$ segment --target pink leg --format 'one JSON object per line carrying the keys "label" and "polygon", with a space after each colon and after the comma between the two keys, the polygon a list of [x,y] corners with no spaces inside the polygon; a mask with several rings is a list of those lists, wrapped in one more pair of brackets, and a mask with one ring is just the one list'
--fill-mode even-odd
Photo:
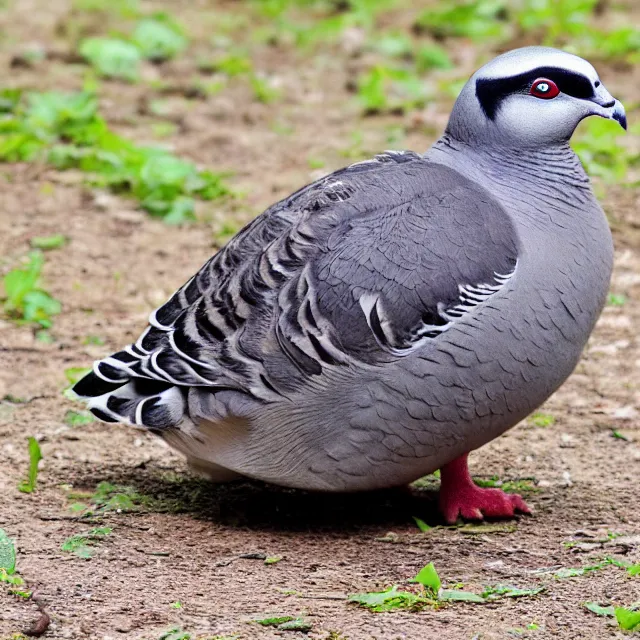
{"label": "pink leg", "polygon": [[469,473],[467,459],[469,454],[465,454],[445,465],[441,470],[441,487],[439,497],[440,509],[447,523],[454,524],[460,515],[463,519],[472,520],[481,520],[485,517],[492,518],[512,518],[516,511],[527,514],[532,512],[519,494],[508,494],[499,489],[491,488],[486,489],[478,487],[473,481]]}

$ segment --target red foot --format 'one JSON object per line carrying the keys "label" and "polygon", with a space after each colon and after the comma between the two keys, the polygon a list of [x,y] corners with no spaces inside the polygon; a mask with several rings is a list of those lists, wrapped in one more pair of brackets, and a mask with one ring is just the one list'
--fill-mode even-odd
{"label": "red foot", "polygon": [[519,494],[508,494],[499,489],[484,489],[475,485],[469,473],[467,462],[468,454],[464,454],[441,468],[441,487],[439,497],[440,510],[448,524],[454,524],[460,515],[465,520],[481,520],[485,517],[492,518],[512,518],[516,512],[531,514],[531,511]]}

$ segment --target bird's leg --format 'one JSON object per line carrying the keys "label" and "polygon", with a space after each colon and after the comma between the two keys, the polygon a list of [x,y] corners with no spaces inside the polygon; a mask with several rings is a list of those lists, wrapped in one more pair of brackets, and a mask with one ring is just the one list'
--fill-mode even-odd
{"label": "bird's leg", "polygon": [[440,509],[447,523],[451,524],[455,523],[459,516],[468,520],[481,520],[485,517],[492,518],[509,518],[514,516],[516,511],[530,515],[531,511],[519,494],[508,494],[497,488],[480,488],[473,481],[468,470],[468,452],[443,466],[441,470],[441,486],[439,496]]}

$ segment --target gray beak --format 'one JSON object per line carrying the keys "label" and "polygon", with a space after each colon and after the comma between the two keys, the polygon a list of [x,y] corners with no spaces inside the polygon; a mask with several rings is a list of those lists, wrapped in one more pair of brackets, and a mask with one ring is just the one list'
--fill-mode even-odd
{"label": "gray beak", "polygon": [[624,107],[620,101],[615,100],[615,104],[612,112],[610,116],[611,119],[617,121],[620,125],[626,132],[627,128],[627,120],[626,113]]}
{"label": "gray beak", "polygon": [[625,109],[621,102],[615,99],[604,87],[601,83],[596,90],[594,97],[590,100],[601,108],[595,112],[598,116],[617,121],[623,129],[627,131],[627,121]]}

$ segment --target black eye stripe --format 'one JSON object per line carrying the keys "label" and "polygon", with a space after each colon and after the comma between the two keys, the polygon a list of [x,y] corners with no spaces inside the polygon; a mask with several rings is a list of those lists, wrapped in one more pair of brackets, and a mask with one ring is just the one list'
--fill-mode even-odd
{"label": "black eye stripe", "polygon": [[487,117],[494,119],[504,98],[515,93],[528,93],[533,82],[540,78],[546,78],[555,82],[561,92],[580,99],[588,99],[593,97],[593,87],[590,80],[583,75],[560,68],[554,67],[541,67],[519,75],[501,79],[477,79],[476,84],[476,95]]}

